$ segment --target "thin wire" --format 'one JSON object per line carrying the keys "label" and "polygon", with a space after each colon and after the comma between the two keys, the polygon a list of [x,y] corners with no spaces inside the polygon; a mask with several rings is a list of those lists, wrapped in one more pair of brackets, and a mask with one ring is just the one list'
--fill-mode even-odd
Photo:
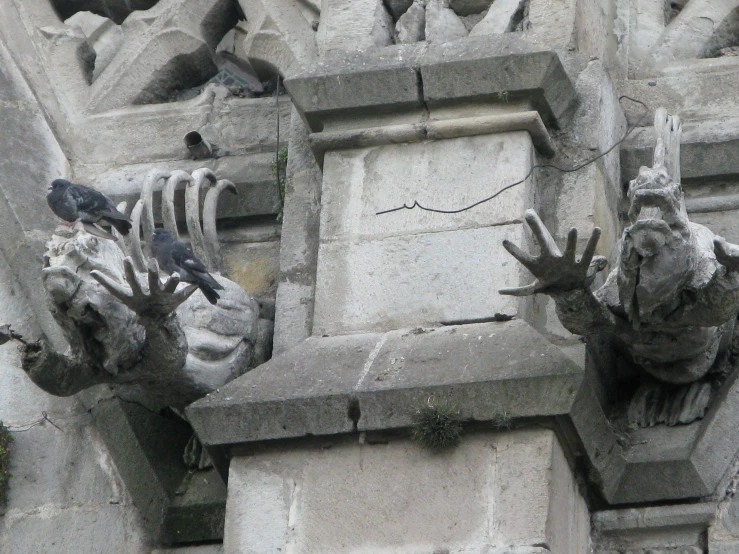
{"label": "thin wire", "polygon": [[492,200],[504,192],[525,182],[532,174],[536,169],[545,168],[551,168],[564,173],[569,173],[576,172],[593,163],[607,155],[626,140],[633,130],[638,127],[646,116],[649,110],[646,104],[641,101],[622,94],[618,100],[620,104],[622,99],[626,99],[636,103],[644,107],[644,112],[636,123],[630,126],[622,138],[605,151],[591,159],[584,162],[572,168],[561,168],[556,165],[548,163],[542,164],[537,164],[532,167],[523,179],[507,185],[490,196],[465,207],[454,210],[446,210],[426,207],[422,205],[416,200],[410,206],[406,204],[395,208],[376,212],[376,216],[391,213],[405,209],[410,210],[417,208],[421,210],[435,213],[448,214],[454,214],[463,212],[469,210]]}
{"label": "thin wire", "polygon": [[[38,419],[28,423],[12,426],[6,426],[9,432],[14,433],[24,432],[29,430],[36,426],[41,425],[45,420],[61,432],[65,432],[49,418],[46,411],[41,411],[42,417]],[[65,419],[62,416],[61,419]]]}

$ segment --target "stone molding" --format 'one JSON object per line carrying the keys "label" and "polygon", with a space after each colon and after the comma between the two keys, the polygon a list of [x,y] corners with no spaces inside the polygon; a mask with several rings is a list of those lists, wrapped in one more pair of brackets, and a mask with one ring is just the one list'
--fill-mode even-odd
{"label": "stone molding", "polygon": [[512,114],[500,114],[429,121],[412,124],[402,124],[343,131],[327,131],[309,134],[308,140],[318,162],[322,167],[325,151],[338,150],[424,140],[436,140],[515,131],[528,131],[531,136],[532,142],[541,155],[550,157],[555,153],[555,147],[538,111],[526,111]]}
{"label": "stone molding", "polygon": [[550,51],[537,51],[514,34],[505,35],[466,38],[438,45],[421,43],[409,45],[398,45],[364,52],[329,54],[304,71],[286,80],[285,84],[301,114],[313,132],[322,132],[326,124],[340,114],[342,118],[362,117],[368,114],[407,113],[413,110],[432,110],[462,104],[494,104],[505,106],[510,102],[528,102],[546,124],[561,128],[577,105],[575,89],[566,73],[557,53]]}

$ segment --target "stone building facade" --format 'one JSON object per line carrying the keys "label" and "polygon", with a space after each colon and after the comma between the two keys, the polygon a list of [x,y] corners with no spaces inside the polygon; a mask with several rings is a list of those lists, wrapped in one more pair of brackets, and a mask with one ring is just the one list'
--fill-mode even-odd
{"label": "stone building facade", "polygon": [[[50,182],[60,176],[95,188],[151,221],[167,224],[164,180],[206,169],[239,193],[219,195],[209,231],[207,199],[196,197],[194,210],[183,209],[187,193],[174,188],[174,222],[194,247],[200,243],[216,276],[239,286],[255,302],[251,362],[229,368],[228,378],[208,381],[210,394],[186,405],[153,406],[144,393],[126,393],[115,370],[99,385],[58,397],[44,391],[54,387],[29,369],[28,352],[12,340],[0,347],[0,418],[13,437],[9,495],[0,515],[0,552],[25,553],[713,554],[739,553],[739,509],[735,501],[739,454],[738,344],[729,330],[698,381],[702,388],[664,390],[678,399],[673,419],[665,401],[634,401],[645,382],[628,342],[588,328],[576,335],[548,295],[499,295],[500,288],[525,287],[534,279],[503,247],[504,240],[536,253],[539,238],[526,209],[534,209],[562,249],[569,240],[580,254],[599,227],[596,271],[588,273],[588,289],[604,284],[606,273],[619,267],[623,233],[633,223],[631,184],[647,168],[662,160],[680,191],[680,208],[694,222],[732,243],[739,244],[739,0],[0,0],[0,317],[27,341],[68,356],[74,345],[58,302],[51,302],[47,242],[64,234],[44,200]],[[421,412],[448,408],[462,424],[461,442],[450,450],[430,451],[413,440]],[[189,368],[205,368],[215,346],[223,344],[210,328],[187,334],[188,355],[203,353]],[[675,295],[674,313],[701,294],[685,286]],[[677,118],[671,134],[654,123],[658,107]],[[688,418],[702,389],[707,403]],[[682,349],[693,335],[657,350]],[[644,406],[648,415],[627,416],[630,406]],[[722,276],[727,264],[708,254]]]}

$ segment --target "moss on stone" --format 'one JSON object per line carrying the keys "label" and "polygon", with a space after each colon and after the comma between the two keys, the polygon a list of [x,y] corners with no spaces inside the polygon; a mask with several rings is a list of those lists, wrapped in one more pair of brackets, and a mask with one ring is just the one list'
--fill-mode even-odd
{"label": "moss on stone", "polygon": [[9,489],[9,483],[11,476],[9,469],[10,452],[13,439],[7,427],[0,422],[0,506],[4,506],[7,502],[7,498]]}

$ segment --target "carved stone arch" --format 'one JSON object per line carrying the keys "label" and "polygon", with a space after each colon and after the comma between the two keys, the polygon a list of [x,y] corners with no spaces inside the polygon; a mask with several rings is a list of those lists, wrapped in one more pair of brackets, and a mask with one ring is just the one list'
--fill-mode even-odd
{"label": "carved stone arch", "polygon": [[124,44],[104,72],[96,79],[91,88],[88,109],[93,112],[107,111],[128,105],[166,101],[173,91],[201,84],[218,71],[212,57],[217,45],[229,29],[237,23],[239,15],[232,0],[162,0],[149,10],[137,12],[128,18],[122,26],[124,34]]}
{"label": "carved stone arch", "polygon": [[243,42],[243,51],[257,71],[276,73],[287,77],[317,57],[318,51],[315,32],[299,7],[297,2],[280,0],[238,0],[247,20],[248,32]]}
{"label": "carved stone arch", "polygon": [[669,24],[665,26],[662,32],[649,53],[649,64],[653,67],[657,67],[675,60],[710,57],[709,53],[722,42],[721,35],[725,34],[730,28],[736,28],[730,21],[736,17],[735,11],[739,8],[739,0],[691,0]]}
{"label": "carved stone arch", "polygon": [[736,6],[720,24],[717,28],[704,50],[701,57],[708,58],[716,57],[720,55],[722,49],[739,45],[739,5]]}

